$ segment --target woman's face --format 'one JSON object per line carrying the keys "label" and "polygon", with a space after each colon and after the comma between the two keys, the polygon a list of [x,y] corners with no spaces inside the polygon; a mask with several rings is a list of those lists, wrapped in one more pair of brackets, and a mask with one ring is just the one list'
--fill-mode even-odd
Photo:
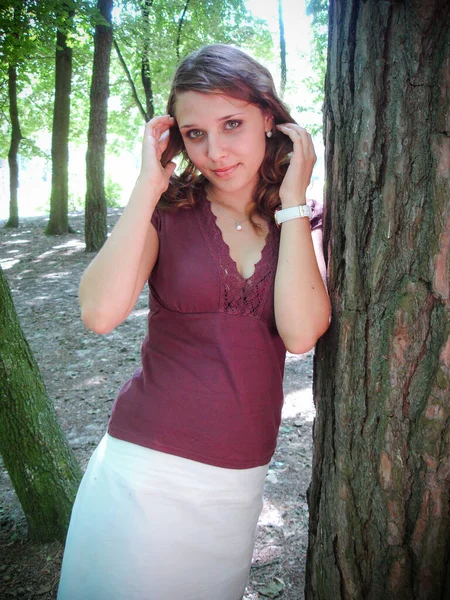
{"label": "woman's face", "polygon": [[175,117],[182,136],[187,154],[195,166],[210,182],[213,188],[222,193],[238,193],[243,200],[248,201],[258,180],[258,172],[265,155],[266,145],[265,132],[271,128],[271,118],[265,115],[260,108],[247,102],[218,93],[206,94],[190,91],[178,94],[175,107]]}

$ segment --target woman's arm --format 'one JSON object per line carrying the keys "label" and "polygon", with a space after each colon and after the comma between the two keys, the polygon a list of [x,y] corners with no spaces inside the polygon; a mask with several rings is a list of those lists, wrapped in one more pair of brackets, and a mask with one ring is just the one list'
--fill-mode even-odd
{"label": "woman's arm", "polygon": [[320,229],[311,232],[309,218],[300,218],[282,223],[278,263],[275,282],[275,316],[278,331],[288,350],[296,355],[309,351],[328,328],[330,319],[330,303],[325,284],[326,279],[325,266],[322,248],[322,233]]}
{"label": "woman's arm", "polygon": [[170,162],[164,169],[159,160],[168,142],[165,134],[174,121],[171,117],[165,116],[153,119],[147,124],[144,135],[141,172],[125,210],[104,245],[83,274],[79,290],[79,297],[82,313],[82,319],[86,326],[97,333],[108,333],[124,320],[130,313],[157,259],[159,245],[157,232],[150,221],[156,205],[162,193],[166,190],[175,165]]}
{"label": "woman's arm", "polygon": [[[296,354],[303,353],[313,348],[318,339],[327,330],[330,320],[330,303],[326,287],[326,277],[320,232],[311,234],[309,218],[303,217],[284,222],[281,226],[279,255],[275,283],[275,317],[278,331],[288,350]],[[283,208],[306,204],[306,190],[309,184],[316,157],[310,134],[294,123],[276,126],[280,131],[291,138],[293,142],[293,151],[288,169],[280,189],[280,200]]]}

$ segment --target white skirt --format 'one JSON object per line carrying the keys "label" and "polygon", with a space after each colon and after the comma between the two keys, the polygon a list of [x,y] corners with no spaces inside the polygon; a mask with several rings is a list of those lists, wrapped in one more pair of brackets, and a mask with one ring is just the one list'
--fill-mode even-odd
{"label": "white skirt", "polygon": [[106,433],[91,458],[80,485],[74,505],[67,536],[57,600],[240,600],[244,592],[251,564],[257,521],[262,508],[263,487],[268,465],[245,470],[224,469],[153,450],[114,438]]}

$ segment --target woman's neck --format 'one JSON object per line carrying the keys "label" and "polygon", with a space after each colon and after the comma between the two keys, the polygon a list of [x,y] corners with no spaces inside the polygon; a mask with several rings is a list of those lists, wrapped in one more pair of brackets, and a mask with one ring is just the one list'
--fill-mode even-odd
{"label": "woman's neck", "polygon": [[225,193],[215,189],[211,189],[211,187],[207,187],[206,192],[207,196],[212,203],[216,203],[218,205],[229,213],[233,213],[239,217],[246,217],[248,216],[253,199],[252,194],[248,193],[244,193],[243,195],[233,195]]}

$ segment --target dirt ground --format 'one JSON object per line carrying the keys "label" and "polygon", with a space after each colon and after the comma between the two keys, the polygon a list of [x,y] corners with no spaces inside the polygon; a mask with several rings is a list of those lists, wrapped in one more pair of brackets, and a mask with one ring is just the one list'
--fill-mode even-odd
{"label": "dirt ground", "polygon": [[[87,330],[81,322],[77,300],[77,289],[82,272],[94,255],[84,253],[83,215],[72,214],[69,222],[77,230],[76,234],[50,238],[44,235],[46,219],[38,217],[23,219],[18,230],[7,230],[0,221],[0,262],[11,288],[15,305],[23,330],[35,356],[50,397],[54,403],[62,428],[83,470],[106,429],[112,405],[122,383],[130,377],[140,361],[140,346],[145,334],[147,307],[147,289],[143,291],[133,312],[125,322],[108,335],[98,336]],[[303,593],[308,521],[306,494],[311,474],[313,404],[311,390],[313,357],[311,352],[302,356],[287,355],[285,382],[285,403],[277,450],[271,464],[265,487],[265,505],[259,521],[257,541],[245,600],[280,597],[284,600],[302,600]],[[60,543],[38,544],[27,541],[27,528],[24,515],[0,458],[0,599],[10,598],[52,600],[56,598],[63,547]],[[108,217],[108,228],[112,227],[120,214],[120,209],[110,209]]]}

